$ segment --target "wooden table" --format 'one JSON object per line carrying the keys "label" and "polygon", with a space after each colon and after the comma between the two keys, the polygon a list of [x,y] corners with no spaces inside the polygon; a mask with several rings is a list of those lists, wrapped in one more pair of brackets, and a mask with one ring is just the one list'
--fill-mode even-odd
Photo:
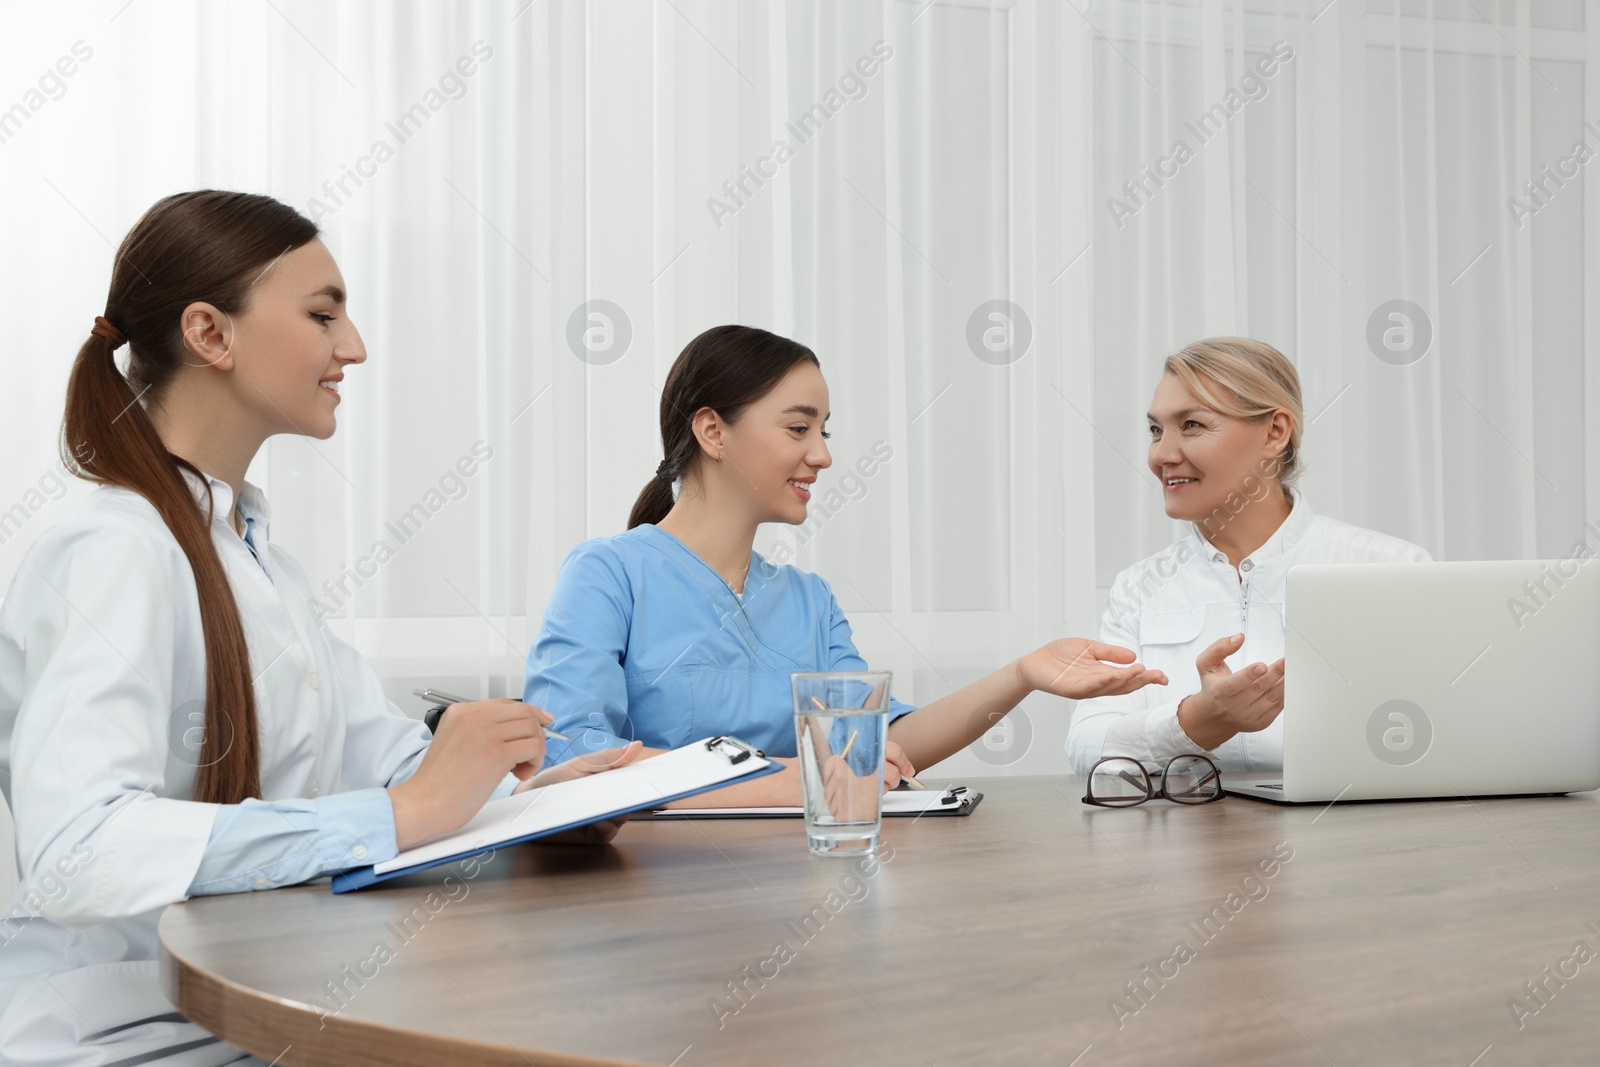
{"label": "wooden table", "polygon": [[1199,808],[1157,801],[1130,810],[1081,806],[1081,778],[969,779],[987,798],[969,819],[886,819],[879,865],[807,856],[799,820],[631,823],[611,847],[516,846],[471,872],[444,868],[338,898],[325,885],[198,899],[168,909],[160,924],[165,989],[182,1012],[231,1041],[281,1065],[594,1064],[1047,1064],[1496,1065],[1600,1063],[1600,803],[1594,796],[1283,807],[1237,797]]}

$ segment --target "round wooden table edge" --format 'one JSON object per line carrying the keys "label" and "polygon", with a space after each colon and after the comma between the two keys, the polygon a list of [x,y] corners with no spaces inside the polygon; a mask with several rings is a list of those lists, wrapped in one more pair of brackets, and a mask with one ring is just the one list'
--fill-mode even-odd
{"label": "round wooden table edge", "polygon": [[[165,941],[165,913],[159,926],[161,990],[181,1014],[236,1047],[288,1067],[431,1067],[441,1062],[465,1062],[492,1067],[651,1067],[642,1061],[612,1059],[493,1044],[384,1025],[320,1011],[310,1005],[258,992],[230,981],[179,957]],[[298,1049],[303,1055],[288,1055]]]}

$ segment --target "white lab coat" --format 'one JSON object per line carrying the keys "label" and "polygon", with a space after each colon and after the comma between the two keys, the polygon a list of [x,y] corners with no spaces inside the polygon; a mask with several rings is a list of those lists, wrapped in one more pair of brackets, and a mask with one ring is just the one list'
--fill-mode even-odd
{"label": "white lab coat", "polygon": [[[1300,492],[1294,490],[1291,513],[1263,545],[1241,561],[1238,569],[1192,525],[1178,542],[1121,572],[1114,582],[1099,639],[1134,650],[1144,666],[1165,672],[1168,686],[1148,686],[1133,693],[1083,700],[1075,710],[1065,746],[1073,772],[1086,773],[1101,756],[1127,756],[1160,766],[1176,754],[1202,752],[1178,725],[1177,707],[1183,698],[1201,689],[1196,657],[1217,639],[1243,632],[1243,646],[1225,662],[1235,671],[1254,662],[1273,663],[1284,656],[1286,643],[1285,602],[1288,569],[1298,564],[1424,562],[1431,558],[1424,549],[1398,538],[1315,514]],[[1265,771],[1282,770],[1282,714],[1260,732],[1237,734],[1209,754],[1222,770]]]}
{"label": "white lab coat", "polygon": [[[205,656],[195,583],[187,559],[152,506],[137,493],[99,488],[81,513],[46,532],[29,552],[0,607],[0,786],[14,816],[21,885],[0,920],[0,1063],[62,1066],[157,1061],[165,1067],[201,1067],[237,1061],[244,1055],[178,1015],[158,989],[156,924],[163,908],[194,893],[263,888],[394,855],[393,813],[381,788],[407,779],[421,761],[430,735],[386,700],[371,668],[314,612],[312,588],[295,560],[271,545],[267,501],[248,483],[241,495],[261,563],[225,521],[234,503],[227,484],[211,479],[216,509],[212,533],[238,604],[248,641],[259,725],[262,801],[224,807],[190,801],[204,716]],[[308,860],[292,839],[309,836],[323,856]]]}

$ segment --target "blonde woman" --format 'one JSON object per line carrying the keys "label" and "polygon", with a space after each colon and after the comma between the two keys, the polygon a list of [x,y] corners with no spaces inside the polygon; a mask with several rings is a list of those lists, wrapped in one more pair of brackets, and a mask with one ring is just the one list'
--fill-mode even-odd
{"label": "blonde woman", "polygon": [[1294,484],[1302,469],[1303,408],[1297,372],[1287,358],[1266,342],[1223,336],[1194,342],[1167,359],[1150,408],[1148,465],[1160,484],[1167,515],[1193,524],[1178,542],[1118,574],[1101,626],[1101,641],[1133,649],[1141,663],[1168,676],[1170,686],[1084,700],[1075,711],[1065,747],[1074,772],[1085,773],[1103,756],[1129,756],[1157,766],[1182,753],[1206,753],[1222,770],[1281,770],[1285,631],[1284,608],[1287,571],[1302,563],[1425,562],[1431,558],[1420,546],[1316,514]]}

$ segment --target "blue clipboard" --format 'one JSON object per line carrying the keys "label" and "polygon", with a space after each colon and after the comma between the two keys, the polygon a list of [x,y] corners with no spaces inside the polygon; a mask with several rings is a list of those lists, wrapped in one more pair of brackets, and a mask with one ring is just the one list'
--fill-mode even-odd
{"label": "blue clipboard", "polygon": [[[331,891],[341,894],[365,888],[390,879],[458,861],[635,812],[659,808],[664,804],[781,771],[783,764],[766,758],[762,752],[731,737],[713,737],[629,766],[544,788],[541,793],[562,798],[556,805],[564,810],[576,805],[582,809],[580,817],[564,818],[557,825],[542,825],[528,833],[502,833],[508,823],[503,814],[475,832],[473,828],[494,807],[518,798],[508,797],[492,802],[468,826],[407,851],[422,855],[417,862],[379,872],[373,864],[335,874]],[[528,792],[527,801],[509,821],[511,825],[540,798]],[[470,846],[451,852],[448,842],[456,838],[473,839]],[[749,769],[733,770],[746,763]]]}

